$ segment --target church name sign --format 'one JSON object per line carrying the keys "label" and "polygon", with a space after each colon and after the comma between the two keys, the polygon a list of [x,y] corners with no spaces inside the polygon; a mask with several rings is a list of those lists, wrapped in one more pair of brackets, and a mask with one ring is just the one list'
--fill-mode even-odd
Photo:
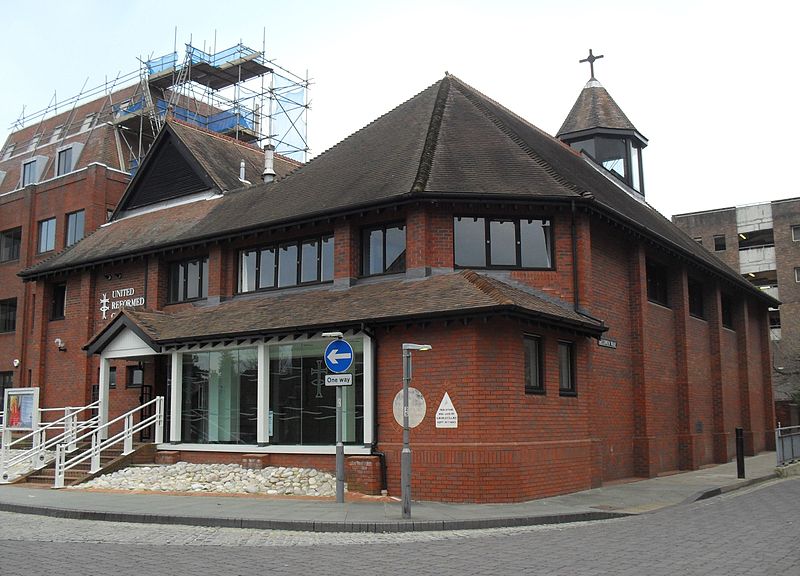
{"label": "church name sign", "polygon": [[100,310],[102,314],[102,319],[107,319],[107,312],[110,310],[118,310],[124,308],[128,308],[145,305],[145,296],[136,296],[135,288],[123,288],[117,289],[111,291],[111,298],[108,297],[108,293],[103,293],[100,302]]}

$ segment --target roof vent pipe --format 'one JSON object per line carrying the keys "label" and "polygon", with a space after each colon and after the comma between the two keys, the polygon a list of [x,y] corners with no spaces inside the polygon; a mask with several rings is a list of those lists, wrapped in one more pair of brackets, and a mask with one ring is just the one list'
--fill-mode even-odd
{"label": "roof vent pipe", "polygon": [[242,159],[240,163],[240,166],[239,181],[248,186],[252,185],[250,184],[252,183],[245,179],[245,169],[246,165],[244,159]]}
{"label": "roof vent pipe", "polygon": [[273,182],[275,178],[274,163],[274,153],[275,147],[271,144],[267,144],[264,148],[265,166],[262,174],[262,178],[265,183]]}

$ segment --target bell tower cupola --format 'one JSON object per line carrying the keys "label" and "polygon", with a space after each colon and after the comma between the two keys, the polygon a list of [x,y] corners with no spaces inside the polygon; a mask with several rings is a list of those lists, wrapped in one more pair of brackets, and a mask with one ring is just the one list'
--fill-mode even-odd
{"label": "bell tower cupola", "polygon": [[634,126],[606,90],[594,76],[594,63],[604,55],[595,56],[590,48],[588,57],[578,62],[590,64],[590,77],[557,134],[559,139],[573,148],[583,152],[617,178],[640,194],[644,196],[644,184],[642,164],[642,151],[647,145],[648,141]]}

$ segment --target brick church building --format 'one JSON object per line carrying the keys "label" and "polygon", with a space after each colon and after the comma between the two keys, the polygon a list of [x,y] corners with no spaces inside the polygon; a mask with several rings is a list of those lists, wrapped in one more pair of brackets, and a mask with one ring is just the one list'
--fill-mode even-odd
{"label": "brick church building", "polygon": [[[512,502],[586,489],[611,480],[691,469],[733,458],[735,427],[744,427],[747,454],[771,449],[773,418],[767,310],[778,303],[743,279],[645,203],[642,152],[647,142],[595,78],[586,85],[555,139],[452,75],[448,75],[303,166],[279,165],[249,163],[241,176],[239,151],[230,140],[175,121],[166,123],[107,224],[79,242],[20,273],[38,295],[28,338],[32,380],[47,406],[83,405],[97,394],[105,419],[133,407],[142,396],[165,396],[169,429],[160,448],[191,461],[241,461],[242,454],[263,454],[274,464],[334,467],[334,389],[323,386],[325,331],[342,331],[355,350],[354,383],[343,393],[344,437],[351,488],[399,494],[401,432],[393,414],[393,399],[402,386],[402,343],[430,343],[432,351],[414,354],[413,384],[426,400],[426,416],[412,432],[414,498],[445,501]],[[447,394],[457,415],[456,427],[437,427],[436,411]]]}

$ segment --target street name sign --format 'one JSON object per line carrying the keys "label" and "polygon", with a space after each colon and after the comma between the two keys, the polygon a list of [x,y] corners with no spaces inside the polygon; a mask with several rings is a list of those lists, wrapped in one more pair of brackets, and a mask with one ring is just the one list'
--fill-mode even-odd
{"label": "street name sign", "polygon": [[348,386],[352,385],[353,380],[351,372],[346,374],[341,374],[325,375],[325,386]]}

